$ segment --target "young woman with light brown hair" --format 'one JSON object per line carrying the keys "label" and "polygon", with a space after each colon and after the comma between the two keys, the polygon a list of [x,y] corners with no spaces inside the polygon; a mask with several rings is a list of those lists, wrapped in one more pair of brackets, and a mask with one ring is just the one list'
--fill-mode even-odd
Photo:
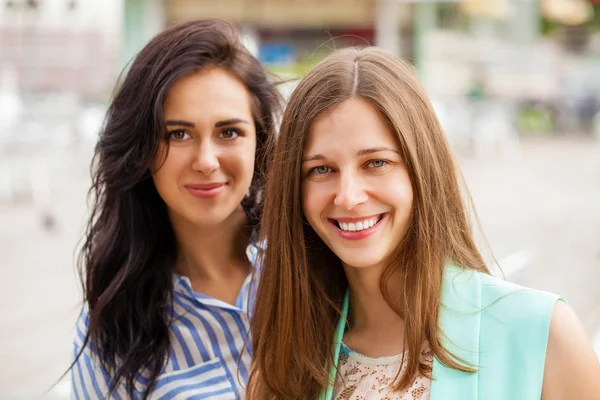
{"label": "young woman with light brown hair", "polygon": [[247,392],[250,399],[503,399],[593,399],[600,393],[600,367],[581,325],[569,307],[554,294],[520,287],[492,277],[474,242],[468,220],[470,205],[449,147],[429,101],[408,64],[376,48],[350,49],[335,52],[313,69],[292,94],[281,125],[278,146],[267,186],[261,234],[268,242],[263,258],[257,300],[251,325],[255,358]]}

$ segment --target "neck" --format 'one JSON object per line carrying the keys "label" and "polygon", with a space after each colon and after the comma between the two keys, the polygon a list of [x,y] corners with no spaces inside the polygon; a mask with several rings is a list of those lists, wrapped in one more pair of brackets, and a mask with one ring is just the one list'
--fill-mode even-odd
{"label": "neck", "polygon": [[398,292],[400,285],[400,273],[396,272],[390,277],[387,283],[389,290],[393,295],[391,300],[393,307],[386,301],[380,289],[380,285],[382,274],[382,269],[377,267],[367,268],[355,268],[344,265],[350,288],[350,329],[346,331],[343,339],[347,346],[360,353],[370,357],[380,357],[400,354],[403,350],[405,328],[404,321],[394,309],[400,310],[401,298]]}
{"label": "neck", "polygon": [[398,315],[394,309],[401,310],[401,299],[397,289],[400,287],[400,274],[394,272],[387,283],[389,292],[392,296],[391,300],[394,308],[386,301],[381,290],[381,281],[382,271],[377,268],[356,268],[344,265],[350,289],[350,312],[352,323],[352,331],[359,331],[364,332],[385,330],[396,327],[400,324],[403,326],[403,319]]}
{"label": "neck", "polygon": [[248,242],[248,237],[245,227],[246,217],[241,207],[228,218],[216,226],[199,226],[186,220],[171,215],[171,220],[178,246],[178,259],[175,272],[187,277],[192,281],[199,280],[207,281],[216,280],[229,275],[233,269],[248,268],[245,253],[245,249]]}

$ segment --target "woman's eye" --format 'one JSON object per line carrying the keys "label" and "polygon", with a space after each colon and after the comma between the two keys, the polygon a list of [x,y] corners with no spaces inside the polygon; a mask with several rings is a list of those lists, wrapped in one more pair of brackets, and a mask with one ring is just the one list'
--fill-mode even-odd
{"label": "woman's eye", "polygon": [[173,130],[168,133],[168,137],[171,139],[178,141],[184,140],[188,138],[189,136],[189,134],[183,130]]}
{"label": "woman's eye", "polygon": [[226,130],[225,130],[220,133],[220,137],[224,139],[228,139],[229,140],[237,138],[239,135],[239,133],[234,129],[228,129]]}
{"label": "woman's eye", "polygon": [[386,165],[388,163],[384,160],[383,160],[377,159],[379,160],[374,160],[370,162],[371,166],[375,168],[380,168]]}
{"label": "woman's eye", "polygon": [[311,172],[317,174],[325,174],[331,171],[331,169],[327,166],[319,166],[311,169]]}

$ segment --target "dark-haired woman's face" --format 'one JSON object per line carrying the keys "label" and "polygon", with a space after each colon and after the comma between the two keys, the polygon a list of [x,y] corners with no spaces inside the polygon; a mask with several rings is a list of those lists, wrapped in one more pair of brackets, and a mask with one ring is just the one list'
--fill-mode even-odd
{"label": "dark-haired woman's face", "polygon": [[253,176],[256,145],[256,132],[251,110],[251,98],[245,86],[231,74],[219,68],[196,73],[180,78],[169,91],[164,106],[164,118],[168,128],[154,164],[159,170],[152,175],[158,192],[167,205],[173,223],[183,220],[202,226],[217,226],[242,208],[240,204],[249,189]]}

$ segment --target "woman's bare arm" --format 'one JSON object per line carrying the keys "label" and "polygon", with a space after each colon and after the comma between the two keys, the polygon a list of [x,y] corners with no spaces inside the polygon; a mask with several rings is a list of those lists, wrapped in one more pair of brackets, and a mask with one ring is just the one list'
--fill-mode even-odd
{"label": "woman's bare arm", "polygon": [[595,400],[600,399],[600,363],[581,323],[571,308],[562,301],[558,301],[552,315],[545,365],[542,395],[542,400],[565,400],[569,399],[588,400]]}

